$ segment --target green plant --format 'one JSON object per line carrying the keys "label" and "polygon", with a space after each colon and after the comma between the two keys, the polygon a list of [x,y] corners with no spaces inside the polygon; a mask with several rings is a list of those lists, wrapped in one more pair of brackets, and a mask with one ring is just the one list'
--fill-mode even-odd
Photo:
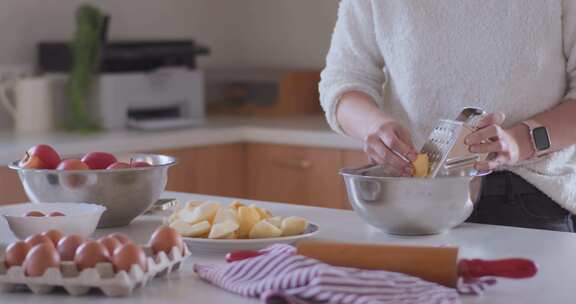
{"label": "green plant", "polygon": [[76,31],[71,46],[72,57],[73,61],[72,68],[68,82],[67,91],[69,113],[66,125],[67,129],[72,131],[91,132],[101,130],[97,119],[91,116],[88,107],[88,100],[93,82],[95,72],[99,66],[100,58],[100,51],[102,47],[104,34],[106,30],[107,22],[107,16],[98,9],[89,5],[83,5],[76,10]]}

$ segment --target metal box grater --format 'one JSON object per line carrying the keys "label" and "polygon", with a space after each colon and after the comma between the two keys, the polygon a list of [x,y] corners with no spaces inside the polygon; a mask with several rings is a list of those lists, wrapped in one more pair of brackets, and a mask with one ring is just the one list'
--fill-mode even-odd
{"label": "metal box grater", "polygon": [[438,124],[434,127],[428,139],[420,152],[427,154],[430,160],[430,172],[429,177],[435,177],[439,175],[459,175],[465,173],[467,169],[471,169],[475,162],[485,158],[486,154],[476,154],[468,152],[468,147],[464,144],[464,140],[468,135],[476,130],[476,126],[480,119],[486,114],[483,110],[475,108],[465,108],[455,120],[439,120]]}

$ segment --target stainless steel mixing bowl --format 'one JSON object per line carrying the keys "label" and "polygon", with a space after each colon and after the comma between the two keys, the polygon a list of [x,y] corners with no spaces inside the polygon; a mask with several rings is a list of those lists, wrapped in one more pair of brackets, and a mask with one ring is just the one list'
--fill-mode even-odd
{"label": "stainless steel mixing bowl", "polygon": [[18,161],[13,162],[9,167],[17,171],[23,186],[30,200],[37,203],[66,202],[78,202],[99,204],[104,206],[108,209],[103,215],[99,223],[98,228],[121,226],[127,225],[135,218],[143,213],[159,198],[167,183],[168,168],[176,164],[176,160],[172,157],[163,155],[136,154],[119,157],[120,161],[145,161],[153,165],[151,167],[110,170],[70,171],[25,169],[18,167]]}
{"label": "stainless steel mixing bowl", "polygon": [[480,192],[481,180],[480,175],[470,176],[457,176],[430,178],[405,178],[392,176],[381,167],[370,166],[354,169],[342,169],[340,173],[345,181],[349,200],[354,209],[367,223],[388,233],[402,235],[422,235],[442,233],[464,222],[470,215],[473,209],[473,204],[477,199]]}

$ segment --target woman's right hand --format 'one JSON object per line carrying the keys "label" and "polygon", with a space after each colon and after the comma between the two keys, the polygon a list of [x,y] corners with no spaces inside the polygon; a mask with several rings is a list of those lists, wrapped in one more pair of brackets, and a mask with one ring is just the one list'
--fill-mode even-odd
{"label": "woman's right hand", "polygon": [[392,117],[388,116],[380,110],[370,96],[361,92],[352,91],[345,94],[341,98],[336,111],[337,120],[342,128],[348,135],[361,140],[364,142],[364,149],[370,160],[374,163],[383,165],[391,169],[394,173],[404,176],[412,176],[414,171],[412,162],[416,160],[417,154],[411,139],[410,132],[406,129]]}
{"label": "woman's right hand", "polygon": [[364,140],[364,150],[367,154],[370,160],[374,163],[384,165],[392,170],[397,174],[404,176],[412,176],[414,173],[412,162],[416,160],[417,154],[412,142],[410,132],[395,120],[388,120],[384,118],[373,124]]}

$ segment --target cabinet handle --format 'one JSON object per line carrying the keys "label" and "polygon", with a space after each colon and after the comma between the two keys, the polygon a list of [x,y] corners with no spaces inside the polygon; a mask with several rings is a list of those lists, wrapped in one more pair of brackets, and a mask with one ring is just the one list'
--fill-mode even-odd
{"label": "cabinet handle", "polygon": [[310,169],[312,166],[312,162],[308,160],[292,160],[294,161],[287,160],[281,161],[278,160],[274,161],[274,164],[278,166],[287,168],[305,170]]}

